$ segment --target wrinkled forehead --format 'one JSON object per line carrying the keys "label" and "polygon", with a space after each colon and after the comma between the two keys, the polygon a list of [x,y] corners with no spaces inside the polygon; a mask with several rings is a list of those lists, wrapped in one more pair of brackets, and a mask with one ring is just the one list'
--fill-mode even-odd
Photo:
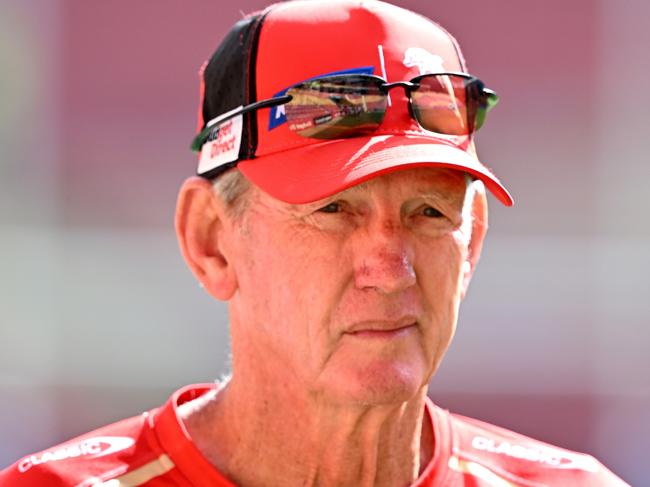
{"label": "wrinkled forehead", "polygon": [[284,202],[273,197],[257,186],[251,183],[256,189],[257,195],[263,198],[275,200],[278,204],[290,209],[297,210],[316,207],[333,201],[366,198],[373,196],[380,196],[393,201],[397,204],[416,198],[427,198],[462,205],[468,192],[468,187],[477,181],[467,173],[456,169],[430,167],[417,167],[419,168],[399,169],[373,176],[361,182],[323,199],[308,203],[300,204],[293,204]]}

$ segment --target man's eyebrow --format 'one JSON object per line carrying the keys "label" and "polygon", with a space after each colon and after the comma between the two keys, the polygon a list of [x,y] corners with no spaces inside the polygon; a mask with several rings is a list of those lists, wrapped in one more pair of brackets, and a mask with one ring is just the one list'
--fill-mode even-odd
{"label": "man's eyebrow", "polygon": [[463,201],[466,197],[472,181],[472,178],[465,174],[465,186],[461,194],[457,190],[451,191],[442,191],[439,189],[426,185],[419,186],[419,193],[422,197],[437,200],[441,200],[448,203],[453,203],[459,199]]}
{"label": "man's eyebrow", "polygon": [[434,189],[429,188],[418,192],[418,196],[420,196],[426,199],[437,200],[441,200],[448,203],[452,203],[458,199],[457,195],[453,194],[449,192],[444,192]]}

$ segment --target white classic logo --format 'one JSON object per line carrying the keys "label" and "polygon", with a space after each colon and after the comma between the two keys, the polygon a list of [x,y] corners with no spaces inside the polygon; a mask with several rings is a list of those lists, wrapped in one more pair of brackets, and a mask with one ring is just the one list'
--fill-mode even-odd
{"label": "white classic logo", "polygon": [[547,447],[529,447],[508,442],[507,441],[499,442],[492,439],[480,436],[475,436],[472,440],[472,447],[479,450],[526,460],[541,463],[553,468],[566,469],[576,469],[591,472],[597,472],[599,468],[598,462],[592,457],[575,453],[567,452]]}
{"label": "white classic logo", "polygon": [[18,464],[18,469],[22,474],[34,466],[49,462],[84,456],[92,458],[102,457],[131,447],[134,443],[133,438],[104,436],[86,439],[79,442],[64,446],[54,450],[49,450],[37,455],[32,455],[21,460]]}
{"label": "white classic logo", "polygon": [[441,73],[446,71],[443,65],[443,60],[441,56],[435,55],[422,48],[416,47],[411,47],[405,50],[403,64],[407,67],[417,67],[420,75],[434,73]]}

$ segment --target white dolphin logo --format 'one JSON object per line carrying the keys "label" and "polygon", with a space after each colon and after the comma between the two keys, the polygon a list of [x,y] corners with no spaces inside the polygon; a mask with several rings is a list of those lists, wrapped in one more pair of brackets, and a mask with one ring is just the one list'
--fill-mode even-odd
{"label": "white dolphin logo", "polygon": [[446,71],[443,65],[443,60],[441,56],[432,54],[423,48],[417,47],[411,47],[405,50],[403,64],[407,67],[417,67],[420,75],[434,73],[441,73]]}

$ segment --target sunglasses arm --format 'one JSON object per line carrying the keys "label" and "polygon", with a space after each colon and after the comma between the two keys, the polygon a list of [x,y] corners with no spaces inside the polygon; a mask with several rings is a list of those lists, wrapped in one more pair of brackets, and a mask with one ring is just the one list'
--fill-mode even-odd
{"label": "sunglasses arm", "polygon": [[256,102],[220,115],[207,122],[205,127],[201,131],[193,140],[190,148],[194,151],[199,151],[207,138],[214,127],[219,125],[233,118],[259,109],[277,106],[285,104],[294,99],[289,94]]}

